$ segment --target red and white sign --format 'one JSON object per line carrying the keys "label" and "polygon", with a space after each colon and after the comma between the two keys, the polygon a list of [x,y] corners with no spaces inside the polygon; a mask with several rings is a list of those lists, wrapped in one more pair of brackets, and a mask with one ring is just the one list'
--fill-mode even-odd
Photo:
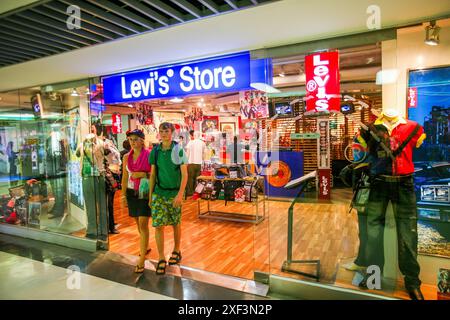
{"label": "red and white sign", "polygon": [[122,122],[121,115],[117,113],[114,113],[112,116],[112,130],[113,134],[123,133],[122,132]]}
{"label": "red and white sign", "polygon": [[417,106],[417,98],[418,96],[417,87],[412,87],[408,89],[408,107],[412,108],[416,108]]}
{"label": "red and white sign", "polygon": [[331,198],[331,169],[319,169],[318,172],[319,192],[318,198],[322,200],[330,200]]}
{"label": "red and white sign", "polygon": [[309,55],[305,57],[306,89],[306,111],[311,112],[340,111],[340,88],[339,65],[339,55],[337,51],[335,52],[328,52]]}

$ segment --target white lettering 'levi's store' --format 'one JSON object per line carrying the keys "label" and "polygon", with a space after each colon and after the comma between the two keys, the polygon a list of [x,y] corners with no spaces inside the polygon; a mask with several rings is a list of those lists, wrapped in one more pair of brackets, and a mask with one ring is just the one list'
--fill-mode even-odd
{"label": "white lettering 'levi's store'", "polygon": [[186,66],[180,69],[180,75],[181,79],[186,82],[180,83],[180,87],[183,91],[188,93],[194,89],[199,90],[208,90],[212,88],[219,88],[221,83],[226,87],[232,87],[236,80],[236,73],[233,67],[230,66],[215,68],[211,71],[210,69],[205,69],[201,72],[198,67],[193,68],[189,66]]}
{"label": "white lettering 'levi's store'", "polygon": [[[236,70],[231,66],[219,67],[211,69],[206,68],[202,70],[198,67],[184,66],[179,71],[179,77],[182,81],[178,84],[183,92],[188,93],[194,90],[209,90],[213,88],[217,89],[222,87],[231,88],[236,82]],[[154,96],[155,94],[164,95],[168,94],[170,90],[169,81],[174,75],[174,69],[168,69],[165,75],[160,75],[158,71],[149,72],[149,77],[144,79],[139,79],[131,81],[131,83],[127,83],[125,75],[121,77],[121,95],[123,99],[127,99]]]}

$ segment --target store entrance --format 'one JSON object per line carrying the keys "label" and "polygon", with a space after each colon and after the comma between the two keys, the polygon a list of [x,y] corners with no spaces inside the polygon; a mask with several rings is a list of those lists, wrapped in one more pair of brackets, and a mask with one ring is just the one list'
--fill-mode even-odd
{"label": "store entrance", "polygon": [[[105,113],[122,113],[123,130],[138,128],[146,134],[146,147],[153,148],[159,141],[158,126],[164,122],[171,122],[175,127],[173,138],[187,153],[191,139],[190,131],[194,130],[194,135],[205,143],[206,148],[202,156],[202,166],[193,189],[188,186],[182,209],[181,235],[182,268],[175,266],[168,266],[166,272],[178,274],[185,267],[201,270],[212,276],[219,274],[250,280],[254,279],[255,271],[268,272],[268,229],[267,208],[264,201],[264,182],[256,178],[255,166],[251,164],[251,153],[255,153],[259,147],[258,120],[241,119],[241,106],[239,91],[216,95],[188,96],[183,99],[151,100],[125,105],[107,106]],[[117,191],[114,202],[114,216],[118,234],[109,234],[109,250],[135,258],[139,255],[139,235],[135,220],[128,215],[128,210],[120,201],[121,193]],[[155,239],[155,233],[150,221],[150,237],[147,267],[153,271],[159,257]],[[165,228],[165,251],[167,260],[174,246],[173,231],[170,226]],[[125,138],[123,133],[117,138],[120,146]],[[249,90],[247,100],[253,94]],[[258,96],[254,94],[255,103]]]}

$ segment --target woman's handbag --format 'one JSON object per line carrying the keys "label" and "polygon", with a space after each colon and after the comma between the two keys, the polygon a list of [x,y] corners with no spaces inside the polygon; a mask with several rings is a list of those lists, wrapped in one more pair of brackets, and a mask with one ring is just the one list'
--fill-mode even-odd
{"label": "woman's handbag", "polygon": [[148,199],[149,197],[149,179],[147,178],[142,178],[140,179],[139,194],[139,199]]}

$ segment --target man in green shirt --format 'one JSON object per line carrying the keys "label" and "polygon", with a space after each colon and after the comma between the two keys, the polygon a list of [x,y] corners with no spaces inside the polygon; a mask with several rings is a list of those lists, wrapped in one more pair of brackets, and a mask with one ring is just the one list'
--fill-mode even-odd
{"label": "man in green shirt", "polygon": [[174,248],[171,256],[169,260],[169,265],[178,264],[181,259],[180,243],[181,235],[181,205],[187,182],[187,160],[182,147],[175,143],[172,139],[174,128],[173,124],[165,122],[159,126],[159,131],[161,139],[161,143],[154,147],[150,155],[150,163],[152,167],[150,180],[149,201],[149,205],[152,211],[152,226],[155,227],[155,237],[159,254],[159,261],[156,270],[156,274],[165,274],[166,264],[164,250],[164,227],[168,225],[172,225],[174,230]]}

